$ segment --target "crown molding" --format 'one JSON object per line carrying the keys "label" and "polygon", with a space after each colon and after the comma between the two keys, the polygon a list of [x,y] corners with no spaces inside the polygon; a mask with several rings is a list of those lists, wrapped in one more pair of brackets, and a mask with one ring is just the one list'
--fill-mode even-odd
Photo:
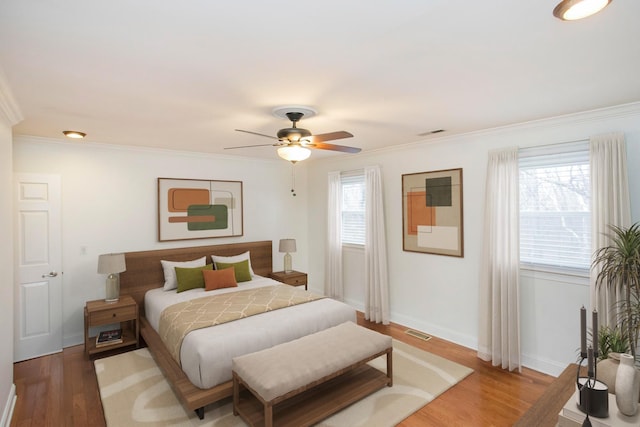
{"label": "crown molding", "polygon": [[[448,144],[472,140],[482,137],[503,135],[515,132],[528,131],[539,129],[551,129],[569,125],[578,125],[588,123],[595,123],[619,118],[632,117],[640,115],[640,101],[628,103],[556,116],[517,123],[474,131],[433,136],[412,142],[364,151],[358,154],[358,158],[377,156],[385,153],[440,144]],[[323,158],[307,160],[307,162],[339,161],[342,157]],[[590,135],[582,135],[583,139],[588,140]]]}
{"label": "crown molding", "polygon": [[4,73],[0,69],[0,119],[10,127],[15,125],[23,120],[23,116],[20,108],[14,98],[10,87]]}
{"label": "crown molding", "polygon": [[[565,126],[574,126],[589,123],[594,123],[606,121],[618,118],[631,117],[636,116],[640,114],[640,101],[622,104],[560,115],[501,126],[463,133],[439,136],[435,138],[426,139],[410,143],[404,145],[404,147],[419,146],[436,143],[456,141],[466,139],[489,136],[495,136],[517,132],[528,131],[540,129],[548,129],[559,128]],[[590,135],[586,135],[584,139],[588,139]]]}
{"label": "crown molding", "polygon": [[167,154],[172,156],[193,157],[200,159],[206,158],[214,160],[221,160],[262,163],[281,164],[290,164],[279,157],[271,158],[248,157],[226,154],[201,152],[180,150],[164,148],[117,144],[95,142],[89,141],[68,140],[61,138],[54,138],[19,134],[13,136],[13,142],[19,144],[41,144],[48,147],[49,146],[71,147],[80,150],[103,149],[113,151],[135,152],[151,154]]}

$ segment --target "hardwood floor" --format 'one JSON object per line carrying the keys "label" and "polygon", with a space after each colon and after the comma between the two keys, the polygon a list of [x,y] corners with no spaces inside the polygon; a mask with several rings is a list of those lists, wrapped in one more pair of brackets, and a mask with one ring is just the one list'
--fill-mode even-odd
{"label": "hardwood floor", "polygon": [[[407,335],[403,326],[395,324],[388,326],[375,325],[363,320],[360,313],[358,323],[412,345],[474,369],[474,373],[399,424],[403,427],[446,426],[512,426],[542,394],[555,378],[525,368],[522,373],[510,373],[493,367],[488,363],[477,358],[475,351],[434,337],[427,341]],[[60,353],[14,364],[14,380],[18,397],[11,424],[12,427],[44,426],[105,426],[104,418],[92,361],[85,358],[82,346],[66,348]]]}
{"label": "hardwood floor", "polygon": [[[444,426],[450,427],[457,426],[512,426],[542,394],[555,378],[529,369],[523,369],[523,373],[512,373],[493,367],[489,363],[477,358],[476,351],[435,337],[425,341],[406,334],[405,327],[395,324],[385,326],[367,323],[359,314],[358,322],[370,328],[389,335],[398,340],[474,369],[472,374],[399,424],[402,427]],[[541,423],[535,427],[544,427]]]}
{"label": "hardwood floor", "polygon": [[104,426],[105,424],[93,363],[85,358],[83,345],[67,348],[61,353],[42,357],[14,364],[14,382],[16,386],[17,399],[11,425],[17,427],[40,426]]}

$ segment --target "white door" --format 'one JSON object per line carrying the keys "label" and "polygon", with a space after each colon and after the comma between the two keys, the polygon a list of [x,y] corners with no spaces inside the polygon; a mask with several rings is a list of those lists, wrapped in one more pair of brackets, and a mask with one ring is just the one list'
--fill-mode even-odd
{"label": "white door", "polygon": [[19,361],[57,352],[62,351],[62,299],[61,244],[61,181],[59,175],[16,174],[14,199],[16,208],[15,226],[16,264],[16,290],[14,294],[15,302],[14,361]]}

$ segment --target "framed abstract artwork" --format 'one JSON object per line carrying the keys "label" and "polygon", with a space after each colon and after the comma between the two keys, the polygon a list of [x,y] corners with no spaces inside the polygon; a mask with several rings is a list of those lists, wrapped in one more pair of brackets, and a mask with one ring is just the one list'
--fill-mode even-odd
{"label": "framed abstract artwork", "polygon": [[455,169],[407,174],[402,174],[403,232],[403,250],[406,251],[463,257],[463,206],[462,169]]}
{"label": "framed abstract artwork", "polygon": [[159,241],[164,241],[239,236],[243,236],[243,206],[242,181],[201,180],[191,179],[158,178],[158,231]]}

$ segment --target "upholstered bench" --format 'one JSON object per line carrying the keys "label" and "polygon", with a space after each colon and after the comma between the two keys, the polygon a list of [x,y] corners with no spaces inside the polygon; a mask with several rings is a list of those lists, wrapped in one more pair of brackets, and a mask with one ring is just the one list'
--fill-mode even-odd
{"label": "upholstered bench", "polygon": [[[351,321],[340,325],[254,353],[233,358],[233,411],[251,426],[302,426],[314,424],[349,405],[386,386],[392,386],[392,341],[390,337],[357,325]],[[386,374],[368,365],[367,362],[386,354],[387,370]]]}

